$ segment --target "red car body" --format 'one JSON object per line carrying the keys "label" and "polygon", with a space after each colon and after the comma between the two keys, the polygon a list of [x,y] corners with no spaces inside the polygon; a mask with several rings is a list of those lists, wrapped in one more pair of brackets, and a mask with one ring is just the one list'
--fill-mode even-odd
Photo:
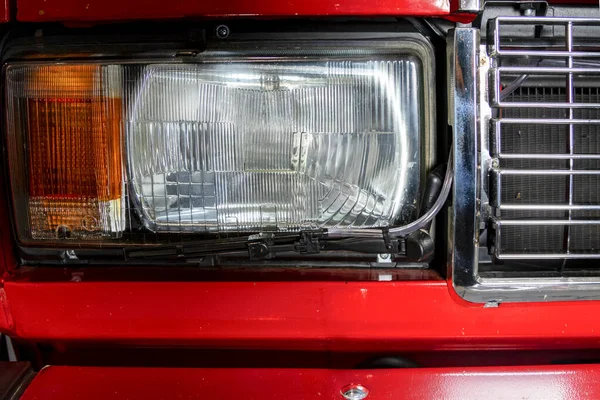
{"label": "red car body", "polygon": [[[321,369],[300,370],[276,369],[160,369],[51,367],[40,373],[23,398],[73,398],[84,392],[86,398],[164,398],[179,395],[224,398],[316,398],[339,398],[339,391],[345,384],[360,383],[368,386],[372,398],[476,398],[487,389],[492,399],[526,394],[534,398],[598,398],[597,366],[560,366],[522,367],[565,360],[578,363],[596,360],[600,352],[600,325],[597,321],[600,302],[512,303],[490,308],[466,302],[456,295],[450,281],[428,272],[398,273],[392,281],[379,281],[375,272],[337,271],[334,279],[327,271],[280,270],[276,271],[168,269],[152,267],[94,269],[16,268],[8,207],[0,203],[0,268],[3,272],[0,293],[0,330],[24,346],[40,349],[61,364],[114,364],[120,351],[126,357],[137,357],[134,348],[169,349],[216,360],[223,355],[214,349],[230,352],[241,366],[270,359],[263,364],[291,367],[313,366]],[[449,0],[394,1],[390,0],[228,1],[88,0],[5,0],[0,17],[2,21],[40,22],[56,21],[75,26],[144,19],[211,18],[249,17],[264,18],[323,16],[424,16],[466,21],[473,16]],[[418,370],[336,371],[373,354],[404,354],[427,368]]]}

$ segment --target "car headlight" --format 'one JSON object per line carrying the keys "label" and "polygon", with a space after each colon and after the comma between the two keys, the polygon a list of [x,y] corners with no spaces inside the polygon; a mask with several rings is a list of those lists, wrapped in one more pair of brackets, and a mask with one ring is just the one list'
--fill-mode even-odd
{"label": "car headlight", "polygon": [[11,62],[5,67],[9,160],[18,234],[22,243],[76,241],[83,243],[144,243],[149,235],[161,233],[276,232],[323,228],[350,229],[393,227],[417,219],[424,173],[432,164],[432,53],[423,38],[418,36],[398,41],[366,41],[354,43],[298,43],[289,49],[259,56],[243,49],[235,52],[208,51],[186,61],[170,60],[107,62],[82,61],[56,62],[26,60]]}

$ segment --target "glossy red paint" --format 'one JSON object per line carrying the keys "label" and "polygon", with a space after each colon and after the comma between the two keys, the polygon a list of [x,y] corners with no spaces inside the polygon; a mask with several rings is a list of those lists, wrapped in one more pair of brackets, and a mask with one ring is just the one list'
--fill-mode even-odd
{"label": "glossy red paint", "polygon": [[369,281],[343,282],[310,281],[280,282],[250,281],[243,282],[145,281],[141,276],[136,280],[114,282],[93,280],[84,274],[81,282],[70,282],[68,274],[60,281],[36,280],[32,275],[22,279],[16,278],[5,282],[7,320],[13,320],[12,325],[3,325],[3,330],[16,337],[28,340],[59,341],[88,341],[143,345],[183,346],[257,349],[357,351],[375,352],[486,349],[563,349],[600,347],[600,326],[594,318],[600,308],[599,302],[504,304],[497,308],[489,308],[464,302],[453,296],[445,281],[401,281],[383,282]]}
{"label": "glossy red paint", "polygon": [[360,370],[276,369],[236,369],[112,368],[50,367],[39,373],[24,393],[22,400],[51,399],[67,400],[85,398],[89,400],[122,399],[227,399],[343,399],[339,391],[348,384],[360,384],[369,390],[368,400],[387,399],[456,400],[484,399],[575,400],[600,398],[600,385],[598,381],[599,365],[571,365],[562,366],[507,367],[503,368]]}
{"label": "glossy red paint", "polygon": [[[139,345],[184,346],[256,349],[358,351],[371,352],[502,349],[508,350],[543,349],[600,348],[600,327],[592,316],[600,310],[600,302],[537,304],[504,304],[497,308],[485,308],[459,300],[446,282],[427,277],[422,281],[375,282],[370,275],[348,282],[308,279],[300,281],[267,281],[259,275],[256,282],[247,277],[244,282],[204,281],[184,278],[176,268],[162,275],[162,279],[151,279],[146,269],[137,268],[127,277],[106,273],[101,279],[86,271],[81,282],[70,282],[71,277],[57,269],[42,268],[30,275],[8,275],[0,292],[0,329],[23,340],[97,342]],[[448,16],[453,9],[447,0],[427,0],[409,1],[321,0],[196,2],[180,0],[166,4],[158,0],[17,0],[19,21],[39,21],[88,22],[142,19],[166,19],[206,17],[285,17],[363,15]],[[15,267],[7,212],[1,212],[0,217],[1,262],[8,272]],[[5,18],[9,14],[5,3]],[[8,209],[0,204],[0,210]]]}
{"label": "glossy red paint", "polygon": [[449,14],[450,10],[449,0],[349,0],[345,1],[335,0],[273,0],[253,1],[243,0],[213,1],[200,1],[178,0],[172,1],[167,4],[160,0],[17,0],[17,20],[33,22],[46,21],[104,21],[146,19],[167,19],[205,17],[284,17],[361,15],[370,16],[400,16],[404,15],[423,16],[443,16]]}

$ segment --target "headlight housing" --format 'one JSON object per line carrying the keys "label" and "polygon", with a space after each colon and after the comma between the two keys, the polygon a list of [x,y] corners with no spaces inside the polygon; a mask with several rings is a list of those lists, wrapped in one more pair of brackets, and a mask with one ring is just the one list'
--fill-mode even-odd
{"label": "headlight housing", "polygon": [[12,60],[5,65],[9,162],[16,226],[21,244],[57,244],[71,241],[86,246],[160,243],[162,235],[221,234],[227,232],[293,232],[323,228],[383,228],[411,222],[417,218],[423,178],[433,161],[433,56],[429,44],[419,35],[404,34],[400,40],[290,42],[276,46],[249,42],[231,49],[209,49],[195,57],[140,60],[67,59],[58,63],[46,60]]}

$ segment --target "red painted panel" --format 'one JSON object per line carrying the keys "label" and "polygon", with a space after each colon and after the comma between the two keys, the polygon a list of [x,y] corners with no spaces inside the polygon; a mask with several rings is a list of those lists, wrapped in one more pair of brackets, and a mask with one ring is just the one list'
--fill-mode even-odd
{"label": "red painted panel", "polygon": [[361,384],[370,391],[367,400],[388,399],[419,399],[423,400],[518,399],[541,400],[564,399],[575,400],[600,398],[600,365],[570,365],[566,366],[538,366],[528,367],[372,370],[265,369],[197,369],[49,367],[41,371],[24,393],[22,400],[51,399],[69,400],[85,398],[89,400],[122,399],[261,399],[342,399],[340,389],[349,384]]}
{"label": "red painted panel", "polygon": [[559,349],[600,347],[600,326],[594,317],[600,308],[599,302],[528,304],[503,304],[496,308],[488,308],[463,302],[452,297],[445,281],[403,282],[163,282],[88,282],[81,282],[6,282],[5,286],[14,327],[8,330],[14,335],[25,339],[106,341],[136,344],[214,346],[231,348],[292,349],[355,351],[424,351],[448,349]]}
{"label": "red painted panel", "polygon": [[241,0],[213,1],[203,0],[199,1],[177,0],[166,2],[162,0],[17,0],[17,19],[21,21],[94,21],[148,19],[170,19],[188,17],[292,17],[301,16],[392,15],[439,16],[448,14],[450,9],[449,0],[290,0],[269,0],[255,1]]}
{"label": "red painted panel", "polygon": [[3,0],[1,1],[0,2],[0,22],[2,23],[10,21],[11,4],[10,0]]}

